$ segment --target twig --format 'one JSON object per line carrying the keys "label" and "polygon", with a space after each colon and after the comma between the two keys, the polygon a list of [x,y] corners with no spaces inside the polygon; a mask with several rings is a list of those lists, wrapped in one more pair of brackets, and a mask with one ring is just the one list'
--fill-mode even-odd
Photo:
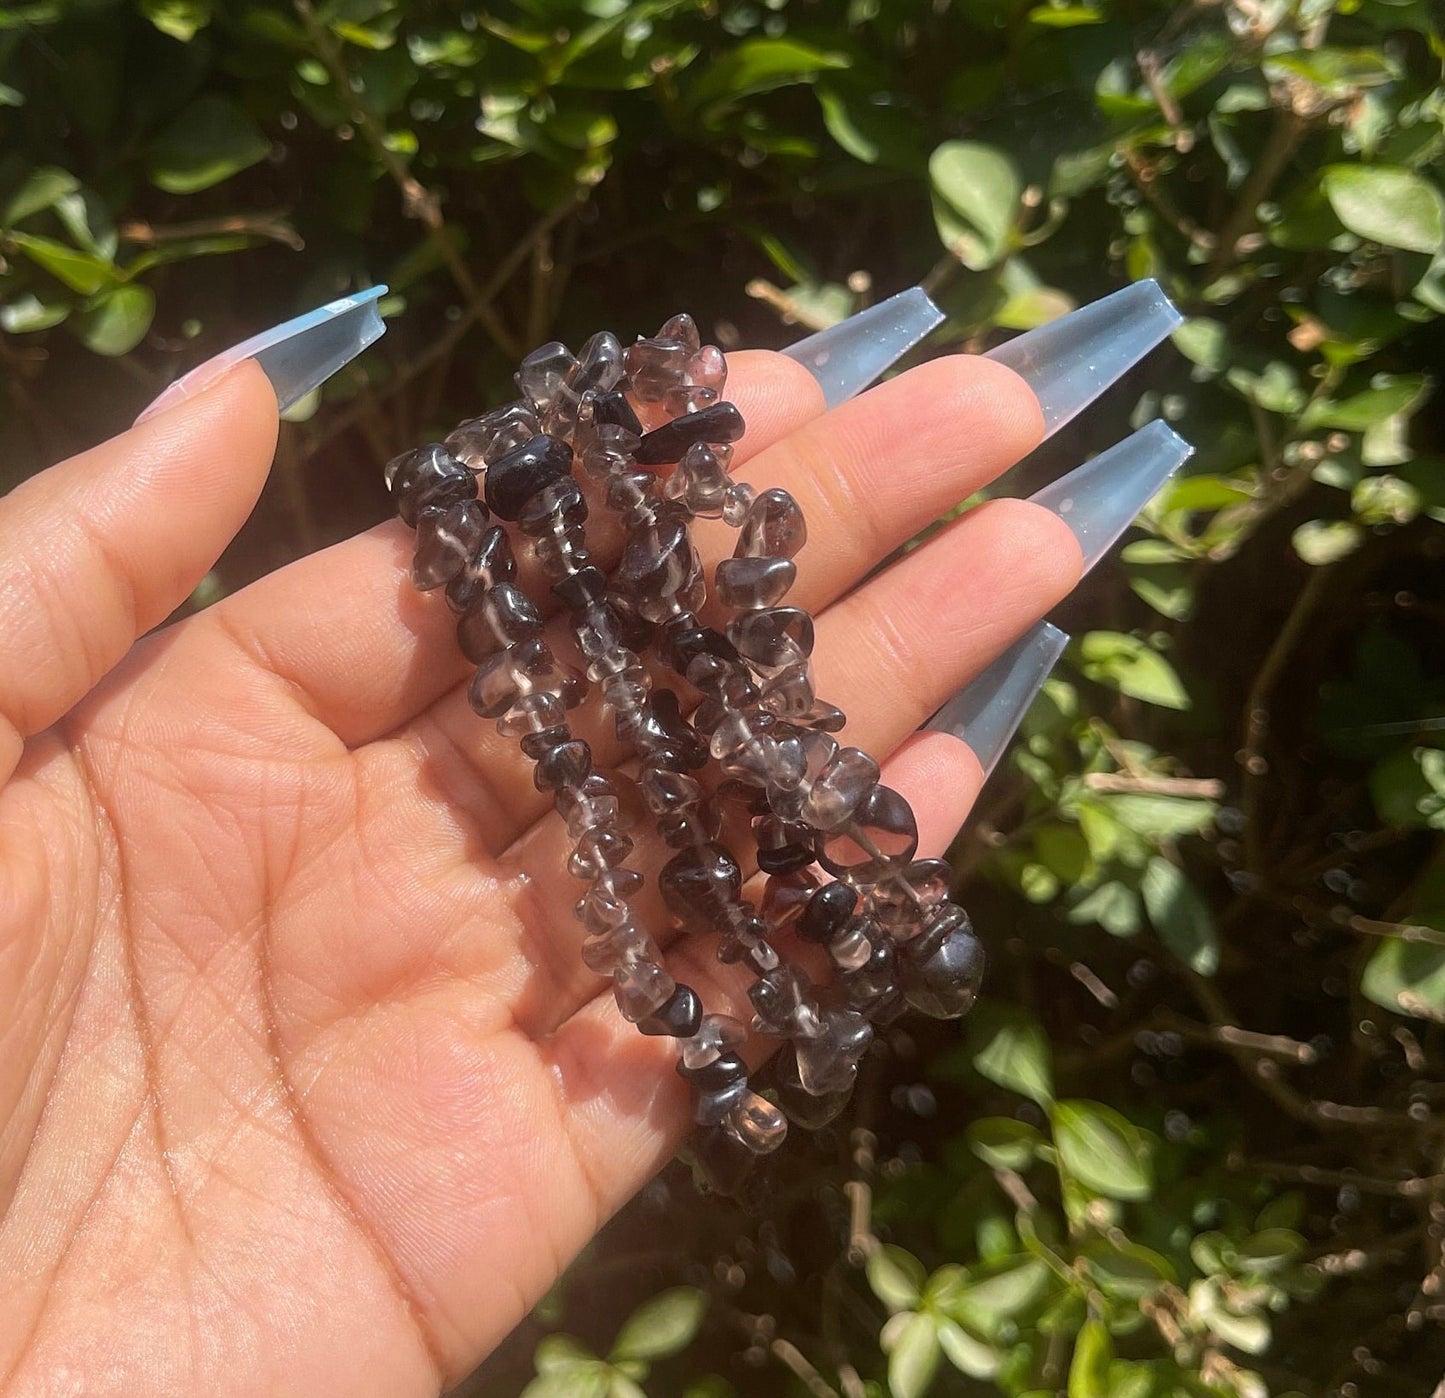
{"label": "twig", "polygon": [[814,1398],[839,1398],[839,1394],[825,1381],[820,1373],[795,1346],[785,1339],[780,1337],[772,1340],[769,1348],[771,1353],[800,1380]]}
{"label": "twig", "polygon": [[1411,1177],[1395,1180],[1360,1175],[1352,1171],[1267,1161],[1231,1164],[1230,1168],[1239,1173],[1261,1176],[1286,1182],[1333,1187],[1353,1187],[1364,1193],[1389,1197],[1418,1198],[1426,1196],[1445,1182],[1445,1176]]}
{"label": "twig", "polygon": [[414,177],[403,160],[388,145],[385,131],[361,101],[339,46],[317,16],[310,0],[293,0],[294,6],[350,118],[402,194],[404,212],[424,225],[467,303],[495,341],[513,359],[521,352],[488,300],[483,298],[469,269],[450,235],[436,194]]}
{"label": "twig", "polygon": [[810,331],[817,331],[827,328],[830,323],[802,306],[786,292],[764,279],[756,278],[747,283],[745,290],[748,295],[769,305],[788,323],[800,324]]}
{"label": "twig", "polygon": [[878,1249],[878,1241],[871,1229],[871,1207],[872,1203],[871,1176],[875,1163],[877,1140],[872,1132],[864,1128],[855,1128],[852,1134],[852,1154],[855,1176],[844,1184],[844,1192],[850,1203],[849,1234],[846,1256],[853,1267],[862,1266]]}
{"label": "twig", "polygon": [[1225,793],[1225,785],[1221,780],[1206,778],[1178,778],[1163,776],[1097,772],[1084,775],[1084,786],[1091,790],[1113,794],[1142,794],[1172,796],[1196,799],[1220,799]]}
{"label": "twig", "polygon": [[1306,623],[1331,580],[1334,568],[1324,565],[1313,570],[1256,674],[1246,701],[1244,716],[1245,739],[1240,758],[1243,774],[1243,800],[1245,863],[1250,872],[1258,876],[1262,873],[1263,845],[1260,828],[1261,779],[1268,769],[1262,751],[1269,732],[1269,702],[1274,686]]}
{"label": "twig", "polygon": [[1427,926],[1386,921],[1356,915],[1350,917],[1346,925],[1353,931],[1370,936],[1395,938],[1404,942],[1425,944],[1445,948],[1445,933]]}
{"label": "twig", "polygon": [[1218,236],[1214,255],[1207,268],[1206,279],[1213,282],[1238,260],[1241,240],[1257,227],[1259,205],[1267,199],[1310,127],[1310,120],[1291,107],[1280,109],[1265,145],[1240,191],[1235,207]]}
{"label": "twig", "polygon": [[176,224],[158,225],[138,220],[124,223],[116,230],[123,240],[143,246],[154,246],[168,242],[220,236],[241,235],[252,236],[282,243],[296,251],[304,250],[304,241],[285,219],[284,213],[280,210],[268,213],[237,214]]}

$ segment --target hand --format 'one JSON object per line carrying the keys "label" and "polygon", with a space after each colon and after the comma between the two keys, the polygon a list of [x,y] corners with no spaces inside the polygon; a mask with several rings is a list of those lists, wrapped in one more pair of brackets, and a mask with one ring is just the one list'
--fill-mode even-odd
{"label": "hand", "polygon": [[[280,571],[185,622],[137,640],[185,598],[241,524],[264,481],[277,431],[274,397],[260,369],[245,362],[211,388],[22,486],[0,503],[0,1268],[0,1394],[430,1395],[460,1378],[515,1325],[602,1222],[665,1162],[687,1132],[687,1098],[670,1041],[640,1038],[580,959],[563,828],[532,784],[526,759],[468,709],[451,613],[408,582],[411,533],[394,521]],[[889,551],[1018,460],[1041,436],[1038,404],[1011,371],[972,357],[935,360],[825,415],[814,380],[780,355],[732,355],[729,390],[750,423],[737,474],[794,492],[810,521],[795,597],[816,614],[818,692],[849,713],[847,739],[887,759],[883,778],[915,803],[924,854],[940,854],[966,814],[981,775],[965,744],[917,725],[1075,584],[1082,560],[1072,532],[1040,506],[1002,500],[973,511],[865,583]],[[740,1013],[746,978],[697,939],[674,945],[669,959],[712,1008]],[[622,757],[590,704],[576,721],[603,765]],[[707,526],[700,544],[721,549],[722,526]]]}

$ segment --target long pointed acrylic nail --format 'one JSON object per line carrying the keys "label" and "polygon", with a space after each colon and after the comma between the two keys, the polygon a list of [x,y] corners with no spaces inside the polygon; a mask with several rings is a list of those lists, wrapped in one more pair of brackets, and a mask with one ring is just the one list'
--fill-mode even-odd
{"label": "long pointed acrylic nail", "polygon": [[169,385],[136,419],[137,424],[203,391],[239,362],[254,358],[270,379],[282,412],[345,366],[386,331],[376,303],[388,288],[379,286],[334,301],[253,336],[211,358]]}
{"label": "long pointed acrylic nail", "polygon": [[942,322],[945,315],[919,286],[897,294],[787,348],[784,353],[807,367],[822,387],[829,409],[863,391]]}
{"label": "long pointed acrylic nail", "polygon": [[924,727],[928,730],[947,732],[962,740],[974,753],[987,777],[993,771],[1038,693],[1067,644],[1069,636],[1047,622],[1038,623],[944,705]]}
{"label": "long pointed acrylic nail", "polygon": [[1193,453],[1194,449],[1158,419],[1036,493],[1029,499],[1058,515],[1073,531],[1081,547],[1086,573],[1102,557],[1170,477]]}
{"label": "long pointed acrylic nail", "polygon": [[1132,285],[1015,338],[987,353],[986,357],[1014,369],[1030,386],[1040,401],[1047,437],[1060,429],[1162,341],[1184,320],[1153,279]]}

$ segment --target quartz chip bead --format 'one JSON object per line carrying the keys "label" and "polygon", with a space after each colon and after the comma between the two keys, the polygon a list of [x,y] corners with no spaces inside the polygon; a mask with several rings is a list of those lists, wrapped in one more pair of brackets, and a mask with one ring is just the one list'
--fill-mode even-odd
{"label": "quartz chip bead", "polygon": [[[625,440],[619,436],[607,437],[599,430],[603,427],[619,428],[636,438],[640,438],[644,430],[641,422],[622,390],[615,388],[609,391],[598,393],[592,403],[593,423],[597,429],[596,442],[612,441],[621,442]],[[627,455],[636,445],[635,439],[626,450]]]}
{"label": "quartz chip bead", "polygon": [[874,1038],[872,1027],[863,1015],[853,1010],[830,1008],[822,1012],[816,1032],[809,1036],[794,1036],[793,1044],[799,1084],[810,1095],[824,1097],[849,1090],[855,1081],[859,1063]]}
{"label": "quartz chip bead", "polygon": [[794,1046],[789,1042],[776,1054],[770,1065],[770,1072],[781,1107],[792,1123],[806,1130],[816,1131],[834,1121],[846,1107],[852,1096],[852,1083],[836,1091],[823,1095],[812,1094],[802,1084]]}
{"label": "quartz chip bead", "polygon": [[589,831],[579,839],[567,862],[568,873],[580,880],[592,881],[623,864],[634,848],[631,838],[619,831],[603,828]]}
{"label": "quartz chip bead", "polygon": [[566,707],[572,707],[566,700],[580,701],[581,693],[574,672],[559,663],[548,645],[540,639],[532,639],[513,645],[481,662],[469,692],[471,706],[483,717],[499,718],[523,698],[542,691],[558,696]]}
{"label": "quartz chip bead", "polygon": [[719,599],[724,605],[736,611],[751,611],[775,607],[792,587],[796,578],[797,568],[790,558],[754,557],[737,557],[719,561],[714,574]]}
{"label": "quartz chip bead", "polygon": [[785,874],[775,874],[768,877],[759,906],[759,910],[771,933],[775,934],[795,925],[801,917],[819,886],[819,879],[810,869],[802,867]]}
{"label": "quartz chip bead", "polygon": [[488,466],[485,478],[486,504],[501,519],[512,521],[518,520],[529,501],[546,489],[571,475],[573,454],[567,443],[540,433]]}
{"label": "quartz chip bead", "polygon": [[658,886],[667,907],[689,930],[707,930],[715,925],[726,906],[737,902],[741,894],[742,872],[730,851],[720,843],[711,842],[678,851],[664,866],[658,876]]}
{"label": "quartz chip bead", "polygon": [[685,383],[666,392],[663,402],[665,412],[670,417],[692,414],[716,404],[721,399],[718,391],[710,388],[693,386]]}
{"label": "quartz chip bead", "polygon": [[454,456],[475,473],[502,456],[524,445],[542,431],[537,416],[528,403],[517,401],[462,423],[445,438],[443,444]]}
{"label": "quartz chip bead", "polygon": [[[759,976],[749,988],[748,995],[756,1014],[754,1026],[759,1032],[774,1035],[787,1034],[796,1027],[799,1014],[809,1005],[811,986],[804,972],[793,965],[780,963]],[[776,959],[775,951],[769,959]]]}
{"label": "quartz chip bead", "polygon": [[465,658],[480,665],[501,650],[538,638],[542,631],[542,621],[538,611],[523,591],[509,582],[499,582],[486,592],[480,605],[467,612],[458,623],[458,640]]}
{"label": "quartz chip bead", "polygon": [[746,1064],[735,1051],[725,1051],[707,1063],[694,1069],[687,1068],[684,1061],[679,1060],[678,1071],[690,1081],[693,1093],[693,1118],[698,1125],[718,1125],[725,1121],[730,1111],[749,1095]]}
{"label": "quartz chip bead", "polygon": [[550,406],[561,390],[568,376],[576,367],[577,361],[564,344],[554,341],[543,345],[526,356],[514,377],[518,387],[535,412],[542,413]]}
{"label": "quartz chip bead", "polygon": [[727,373],[726,359],[721,349],[714,345],[699,346],[689,357],[685,367],[685,377],[688,384],[697,387],[711,389],[720,393],[726,385]]}
{"label": "quartz chip bead", "polygon": [[637,599],[653,600],[675,596],[683,590],[701,568],[684,519],[670,514],[633,527],[628,533],[621,558],[615,574],[615,583]]}
{"label": "quartz chip bead", "polygon": [[890,788],[878,784],[864,796],[845,825],[822,842],[818,860],[829,872],[857,887],[869,887],[907,867],[917,849],[918,835],[916,820],[906,800]]}
{"label": "quartz chip bead", "polygon": [[831,832],[839,829],[849,821],[877,786],[880,770],[878,764],[869,754],[855,747],[843,747],[838,749],[826,766],[809,784],[801,809],[801,818],[819,830]]}
{"label": "quartz chip bead", "polygon": [[683,385],[688,362],[698,345],[676,336],[660,333],[656,337],[640,338],[625,351],[623,360],[628,386],[636,399],[643,403],[661,403],[669,391]]}
{"label": "quartz chip bead", "polygon": [[788,491],[772,488],[759,493],[751,503],[741,525],[734,553],[735,558],[793,558],[806,543],[806,525],[802,511]]}
{"label": "quartz chip bead", "polygon": [[477,478],[441,444],[432,443],[396,457],[386,466],[385,479],[401,518],[409,526],[416,526],[421,511],[429,507],[446,508],[460,500],[477,498]]}
{"label": "quartz chip bead", "polygon": [[411,572],[412,582],[419,590],[426,591],[445,585],[458,576],[474,556],[486,529],[487,513],[485,505],[477,499],[461,499],[445,509],[431,507],[423,511],[417,523],[416,547]]}
{"label": "quartz chip bead", "polygon": [[964,1015],[974,1003],[984,975],[985,957],[983,946],[973,932],[967,913],[955,903],[941,902],[927,913],[921,934],[905,946],[901,954],[903,992],[910,1006],[934,1018],[949,1019]]}
{"label": "quartz chip bead", "polygon": [[774,607],[742,612],[728,624],[727,635],[743,658],[757,671],[769,673],[797,664],[811,655],[815,640],[814,624],[807,611],[794,607]]}
{"label": "quartz chip bead", "polygon": [[677,463],[691,446],[697,443],[713,445],[733,443],[742,437],[745,430],[744,419],[735,405],[729,402],[718,402],[708,407],[677,417],[643,436],[634,454],[638,464],[655,466]]}
{"label": "quartz chip bead", "polygon": [[641,963],[657,963],[661,954],[654,942],[644,931],[631,921],[625,921],[617,925],[589,935],[583,940],[581,952],[583,963],[595,973],[610,977],[623,968]]}
{"label": "quartz chip bead", "polygon": [[595,877],[587,891],[574,907],[574,914],[589,933],[599,935],[628,922],[631,916],[630,899],[643,887],[644,877],[637,871],[619,867],[605,870]]}
{"label": "quartz chip bead", "polygon": [[892,942],[876,926],[868,928],[864,919],[865,926],[856,929],[863,932],[871,949],[866,959],[839,974],[837,983],[848,1005],[876,1022],[896,1006],[901,1008],[902,1000],[899,983],[898,953]]}
{"label": "quartz chip bead", "polygon": [[909,940],[919,934],[928,911],[948,899],[952,877],[951,867],[943,859],[917,860],[893,877],[877,884],[867,894],[867,908],[870,916],[897,941]]}
{"label": "quartz chip bead", "polygon": [[501,525],[493,525],[484,531],[474,551],[462,569],[447,585],[445,594],[448,605],[456,612],[465,614],[481,603],[488,590],[500,583],[513,583],[516,577],[516,563],[506,531]]}
{"label": "quartz chip bead", "polygon": [[657,1014],[673,995],[677,987],[675,980],[659,963],[645,960],[621,966],[613,974],[614,997],[620,1011],[629,1022],[636,1023]]}
{"label": "quartz chip bead", "polygon": [[758,1155],[769,1153],[781,1146],[787,1134],[787,1119],[780,1108],[750,1089],[743,1098],[728,1114],[725,1120],[726,1128],[749,1150]]}
{"label": "quartz chip bead", "polygon": [[640,1032],[650,1036],[667,1036],[687,1041],[696,1033],[702,1020],[701,1000],[692,988],[679,983],[670,998],[651,1015],[637,1022]]}
{"label": "quartz chip bead", "polygon": [[554,804],[574,841],[590,830],[602,827],[622,828],[621,805],[616,788],[610,780],[595,772],[577,786],[564,786],[554,794]]}
{"label": "quartz chip bead", "polygon": [[723,1055],[736,1051],[746,1041],[746,1030],[742,1023],[731,1016],[720,1014],[705,1014],[701,1019],[695,1031],[681,1043],[681,1064],[683,1069],[690,1071],[705,1067]]}
{"label": "quartz chip bead", "polygon": [[583,401],[590,396],[614,389],[623,377],[623,351],[615,335],[607,330],[595,334],[583,345],[575,364],[568,370],[542,416],[544,430],[555,436],[564,436],[575,430]]}
{"label": "quartz chip bead", "polygon": [[785,720],[797,722],[806,718],[813,712],[816,700],[810,664],[805,660],[783,667],[765,679],[761,689],[761,703],[768,711]]}
{"label": "quartz chip bead", "polygon": [[711,446],[700,441],[687,448],[672,475],[668,478],[663,491],[665,498],[680,502],[690,515],[707,518],[720,518],[730,481],[725,457],[731,454],[727,448]]}
{"label": "quartz chip bead", "polygon": [[680,342],[691,353],[697,352],[701,346],[700,335],[694,318],[688,312],[679,312],[668,319],[658,330],[658,339]]}
{"label": "quartz chip bead", "polygon": [[565,721],[566,703],[561,695],[545,690],[539,690],[523,696],[496,721],[497,732],[503,737],[520,738],[545,731],[560,725]]}

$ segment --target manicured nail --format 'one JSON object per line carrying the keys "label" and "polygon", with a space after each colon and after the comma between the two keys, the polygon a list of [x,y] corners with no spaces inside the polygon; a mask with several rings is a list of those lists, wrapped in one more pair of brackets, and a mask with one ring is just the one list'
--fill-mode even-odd
{"label": "manicured nail", "polygon": [[386,331],[376,303],[388,288],[379,286],[337,300],[253,336],[211,358],[169,385],[136,419],[137,424],[207,389],[238,363],[253,358],[270,379],[282,412],[345,366]]}
{"label": "manicured nail", "polygon": [[1095,565],[1178,468],[1193,454],[1194,448],[1157,419],[1124,440],[1034,494],[1030,500],[1054,512],[1069,526],[1080,543],[1086,572]]}
{"label": "manicured nail", "polygon": [[1048,437],[1073,418],[1181,324],[1183,318],[1153,279],[1132,285],[1015,338],[987,353],[986,357],[1010,367],[1022,376],[1039,398]]}
{"label": "manicured nail", "polygon": [[928,730],[947,732],[962,740],[974,753],[987,777],[994,769],[1068,642],[1068,635],[1046,622],[1040,622],[995,660],[987,669],[966,685],[923,726]]}
{"label": "manicured nail", "polygon": [[945,316],[919,286],[897,294],[787,348],[784,353],[805,366],[821,384],[829,409],[862,392],[942,322]]}

